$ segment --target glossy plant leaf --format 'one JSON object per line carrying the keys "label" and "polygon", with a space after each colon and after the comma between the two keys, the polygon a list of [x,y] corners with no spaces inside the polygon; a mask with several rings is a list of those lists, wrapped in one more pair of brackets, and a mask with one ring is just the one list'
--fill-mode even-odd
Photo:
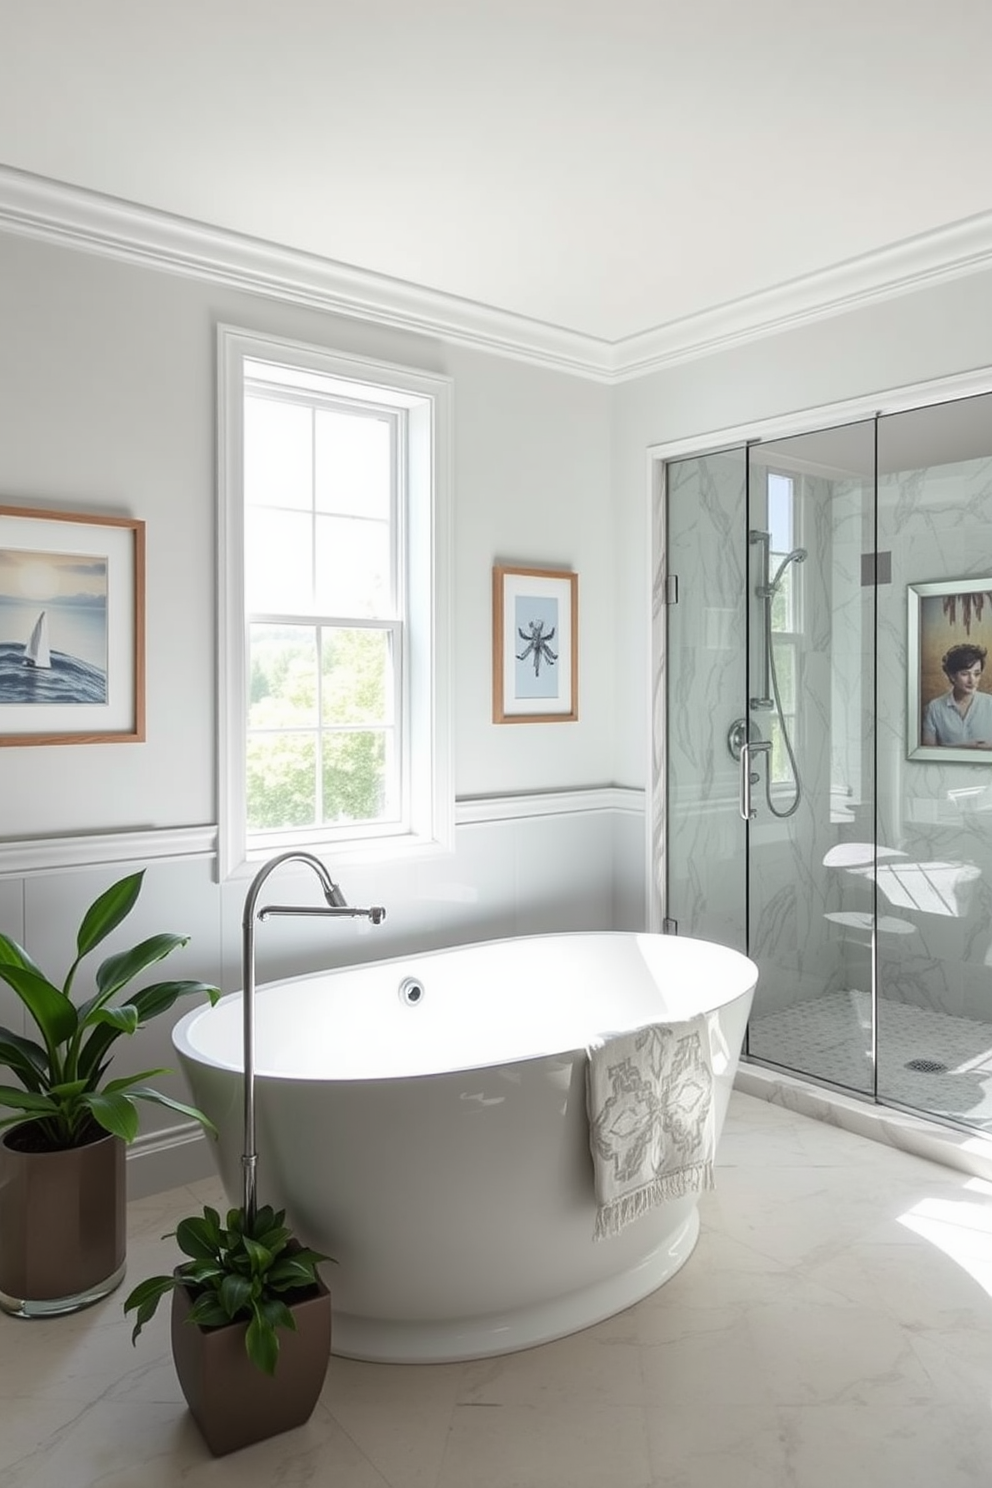
{"label": "glossy plant leaf", "polygon": [[92,950],[120,925],[134,907],[141,889],[144,874],[143,870],[117,882],[95,900],[85,914],[77,935],[77,962]]}
{"label": "glossy plant leaf", "polygon": [[120,1093],[91,1092],[81,1096],[80,1101],[90,1112],[99,1125],[112,1134],[121,1138],[124,1142],[129,1143],[137,1136],[139,1125],[138,1115],[132,1100]]}
{"label": "glossy plant leaf", "polygon": [[52,1046],[65,1042],[75,1033],[78,1023],[77,1010],[61,991],[36,972],[25,967],[0,963],[0,978],[12,987],[35,1021],[47,1045]]}
{"label": "glossy plant leaf", "polygon": [[13,940],[0,932],[0,963],[17,966],[33,972],[44,980],[44,974],[34,962],[26,950]]}

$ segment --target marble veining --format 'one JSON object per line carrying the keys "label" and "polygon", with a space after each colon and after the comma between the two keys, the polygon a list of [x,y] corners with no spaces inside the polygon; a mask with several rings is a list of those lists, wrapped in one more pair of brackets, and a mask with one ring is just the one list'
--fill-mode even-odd
{"label": "marble veining", "polygon": [[[497,1359],[450,1365],[382,1366],[332,1358],[317,1411],[307,1426],[224,1459],[211,1459],[185,1409],[172,1368],[165,1315],[154,1320],[133,1350],[118,1295],[72,1318],[34,1324],[0,1317],[0,1488],[272,1488],[466,1488],[837,1488],[838,1483],[900,1488],[986,1488],[992,1452],[989,1380],[992,1375],[992,1183],[900,1150],[900,1118],[894,1117],[888,1146],[791,1109],[783,1086],[778,1104],[734,1092],[713,1192],[702,1198],[703,1230],[693,1259],[672,1282],[631,1309],[574,1337]],[[168,1263],[175,1243],[159,1238],[194,1203],[218,1197],[213,1180],[129,1204],[129,1273],[133,1280]]]}

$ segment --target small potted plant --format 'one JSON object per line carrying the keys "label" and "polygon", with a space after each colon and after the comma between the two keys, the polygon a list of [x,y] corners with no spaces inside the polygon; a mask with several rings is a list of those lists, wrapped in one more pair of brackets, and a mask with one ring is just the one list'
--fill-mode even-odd
{"label": "small potted plant", "polygon": [[148,1278],[129,1294],[123,1309],[136,1314],[132,1343],[166,1294],[172,1292],[171,1340],[175,1367],[187,1404],[212,1453],[219,1456],[304,1423],[313,1411],[323,1385],[330,1349],[331,1321],[329,1293],[316,1267],[329,1258],[299,1244],[285,1225],[285,1212],[263,1205],[247,1221],[244,1207],[230,1209],[223,1224],[218,1211],[207,1205],[201,1215],[182,1219],[174,1233],[186,1259],[171,1274]]}
{"label": "small potted plant", "polygon": [[139,897],[144,871],[124,877],[99,896],[87,910],[78,929],[75,956],[61,985],[49,981],[24,948],[0,932],[0,979],[14,990],[37,1034],[31,1037],[0,1026],[0,1062],[20,1084],[0,1086],[0,1188],[0,1307],[19,1316],[37,1316],[74,1311],[106,1295],[123,1279],[125,1258],[125,1146],[138,1134],[138,1101],[155,1102],[211,1128],[204,1114],[146,1085],[144,1081],[169,1072],[159,1067],[117,1079],[106,1079],[113,1043],[171,1008],[180,996],[203,994],[215,1003],[221,991],[200,981],[163,981],[125,992],[142,973],[188,942],[188,936],[161,933],[104,960],[96,969],[93,992],[75,1001],[74,986],[81,962],[125,920]]}
{"label": "small potted plant", "polygon": [[[217,1211],[207,1206],[201,1216],[181,1221],[175,1232],[182,1250],[190,1257],[169,1275],[151,1278],[133,1290],[123,1306],[137,1313],[133,1341],[169,1290],[173,1297],[171,1331],[174,1362],[187,1403],[212,1452],[218,1456],[305,1423],[315,1407],[326,1374],[331,1338],[331,1297],[316,1267],[329,1258],[302,1245],[285,1225],[285,1213],[257,1203],[254,1092],[254,921],[272,913],[339,916],[368,916],[377,925],[385,917],[383,907],[351,908],[320,858],[294,849],[268,860],[249,885],[242,918],[243,976],[243,1072],[244,1118],[241,1206],[230,1210],[224,1226]],[[308,865],[319,879],[326,903],[319,907],[288,905],[257,909],[258,892],[272,871],[290,860]],[[281,1346],[278,1329],[287,1330]]]}

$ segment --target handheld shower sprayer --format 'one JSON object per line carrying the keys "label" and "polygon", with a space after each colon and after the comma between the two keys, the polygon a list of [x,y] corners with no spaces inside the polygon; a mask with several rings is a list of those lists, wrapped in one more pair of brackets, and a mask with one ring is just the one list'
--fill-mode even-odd
{"label": "handheld shower sprayer", "polygon": [[781,561],[773,577],[765,586],[758,588],[756,592],[759,597],[770,598],[779,592],[785,571],[791,564],[804,562],[808,555],[806,548],[798,547],[786,555]]}
{"label": "handheld shower sprayer", "polygon": [[[794,793],[791,804],[783,809],[776,805],[771,793],[771,761],[770,746],[766,747],[767,761],[765,791],[768,808],[772,815],[781,819],[789,817],[798,809],[802,795],[802,787],[795,752],[783,708],[774,654],[772,609],[775,597],[780,592],[786,571],[791,565],[805,562],[809,554],[804,547],[794,548],[781,559],[772,577],[769,573],[771,554],[771,532],[752,528],[748,533],[749,545],[762,544],[762,582],[754,589],[755,596],[763,601],[762,611],[763,619],[762,653],[764,689],[762,695],[749,698],[750,711],[767,710],[776,714],[781,744],[785,751],[793,779]],[[751,784],[759,777],[750,775],[750,763],[742,764],[742,802],[749,806]],[[731,731],[731,752],[735,753],[738,727],[742,728],[741,739],[750,741],[750,727],[745,720],[739,720]],[[746,760],[748,751],[744,751],[736,757]],[[752,743],[749,748],[761,747]],[[745,804],[740,811],[745,815]]]}

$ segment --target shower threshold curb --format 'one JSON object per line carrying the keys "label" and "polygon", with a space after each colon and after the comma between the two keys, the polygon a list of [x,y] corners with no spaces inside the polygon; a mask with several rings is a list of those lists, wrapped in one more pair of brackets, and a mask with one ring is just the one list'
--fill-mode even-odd
{"label": "shower threshold curb", "polygon": [[982,1179],[992,1182],[992,1139],[982,1133],[965,1131],[891,1107],[871,1104],[827,1087],[815,1086],[777,1070],[741,1061],[733,1083],[735,1089],[795,1112]]}

